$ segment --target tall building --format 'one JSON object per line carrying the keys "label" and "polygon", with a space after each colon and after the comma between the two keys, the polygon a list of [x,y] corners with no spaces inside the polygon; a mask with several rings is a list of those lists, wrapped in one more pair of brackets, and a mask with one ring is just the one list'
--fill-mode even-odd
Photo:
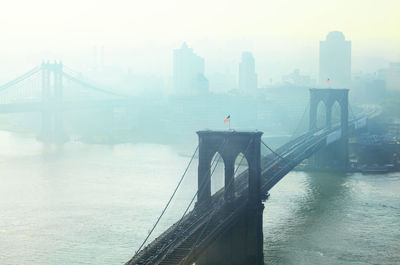
{"label": "tall building", "polygon": [[351,41],[346,41],[343,33],[338,31],[333,31],[328,33],[325,41],[320,41],[319,66],[319,79],[320,85],[327,85],[325,81],[329,79],[328,84],[332,87],[346,87],[349,85],[351,78]]}
{"label": "tall building", "polygon": [[239,65],[239,89],[244,90],[249,90],[256,89],[258,85],[257,80],[257,75],[255,71],[255,62],[252,53],[248,52],[243,52],[242,55],[242,59]]}
{"label": "tall building", "polygon": [[204,59],[193,52],[193,49],[188,47],[186,43],[183,43],[181,49],[175,49],[173,53],[173,73],[174,87],[176,92],[184,94],[194,94],[208,92],[209,88],[209,83],[207,79],[204,74],[204,67],[205,69]]}

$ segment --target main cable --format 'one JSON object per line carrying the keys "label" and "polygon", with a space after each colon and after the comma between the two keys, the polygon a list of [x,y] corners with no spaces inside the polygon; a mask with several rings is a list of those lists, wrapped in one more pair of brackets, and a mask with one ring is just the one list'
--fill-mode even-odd
{"label": "main cable", "polygon": [[[182,216],[179,221],[177,226],[179,226],[179,225],[183,219],[193,202],[197,195],[198,195],[199,191],[199,189],[201,192],[204,188],[207,181],[203,181],[203,182],[201,185],[200,189],[199,188],[196,192],[192,198],[189,204],[185,210]],[[211,173],[210,178],[211,178],[215,170],[218,165],[219,161],[221,157],[219,154],[218,159],[215,158],[213,163],[211,164],[210,169],[205,173],[207,174],[211,171]],[[226,143],[225,139],[224,141],[221,145],[223,148],[224,149]],[[212,171],[211,170],[211,168],[215,162],[216,159],[217,161]],[[222,151],[221,152],[222,154]]]}
{"label": "main cable", "polygon": [[[176,226],[178,229],[180,225],[186,214],[190,208],[192,204],[198,193],[204,189],[205,185],[208,182],[204,181],[199,188],[192,198],[189,204],[186,208],[182,216],[179,220],[176,225]],[[210,171],[211,171],[211,172],[210,178],[212,176],[218,164],[221,157],[219,154],[218,159],[215,156],[214,158],[210,166],[210,167],[206,173],[207,175]],[[183,231],[179,231],[181,232],[179,234],[175,236],[175,240],[174,240],[161,249],[161,251],[162,251],[172,245],[173,241],[174,242],[182,235]],[[221,151],[221,153],[222,153],[228,140],[224,140],[222,144],[219,147],[217,152]],[[152,257],[150,261],[155,260],[153,259],[157,258],[157,255],[156,255]],[[212,171],[211,170],[211,168],[212,168],[215,162],[216,160],[216,163]],[[222,146],[222,151],[221,149]]]}
{"label": "main cable", "polygon": [[[214,208],[208,218],[207,222],[203,228],[201,232],[197,238],[195,242],[195,244],[193,244],[189,254],[189,256],[191,252],[193,252],[194,247],[197,246],[197,245],[203,234],[208,226],[214,215],[217,211],[218,208]],[[230,187],[235,180],[235,176],[240,167],[243,160],[247,154],[248,149],[250,145],[253,141],[253,139],[251,139],[248,144],[245,150],[245,154],[242,156],[238,166],[235,170],[233,176],[233,177],[228,184],[228,185],[225,189]]]}
{"label": "main cable", "polygon": [[150,236],[158,224],[165,212],[169,206],[176,193],[184,178],[195,156],[199,148],[199,146],[197,146],[186,168],[177,185],[169,199],[161,214],[160,215],[145,239],[138,249],[135,254],[138,253],[147,241]]}
{"label": "main cable", "polygon": [[274,154],[280,158],[284,160],[285,160],[287,159],[281,156],[281,155],[277,153],[271,148],[266,144],[264,143],[266,142],[262,141],[260,142],[269,150]]}
{"label": "main cable", "polygon": [[298,124],[295,128],[295,130],[292,135],[290,139],[293,139],[296,135],[297,133],[300,128],[300,127],[303,123],[303,119],[305,118],[307,111],[308,109],[309,111],[310,103],[308,103],[307,106],[306,106],[304,111]]}

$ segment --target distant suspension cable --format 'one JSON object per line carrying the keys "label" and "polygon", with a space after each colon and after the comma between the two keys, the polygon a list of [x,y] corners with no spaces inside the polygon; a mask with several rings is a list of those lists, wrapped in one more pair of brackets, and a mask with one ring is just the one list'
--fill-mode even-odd
{"label": "distant suspension cable", "polygon": [[292,140],[296,135],[298,132],[298,131],[303,123],[303,121],[306,115],[307,111],[308,110],[309,110],[310,103],[308,103],[304,110],[304,111],[299,122],[295,128],[295,129],[291,137]]}
{"label": "distant suspension cable", "polygon": [[198,150],[199,146],[197,146],[186,168],[177,185],[171,196],[168,201],[162,212],[155,223],[145,239],[136,252],[137,253],[138,253],[147,241],[150,236],[156,227],[167,209],[175,195],[185,176],[196,154]]}
{"label": "distant suspension cable", "polygon": [[71,75],[65,72],[63,72],[63,76],[72,81],[73,82],[77,83],[87,88],[106,94],[108,94],[119,97],[127,97],[129,96],[118,94],[120,93],[115,93],[115,92],[100,88],[97,87],[85,81]]}
{"label": "distant suspension cable", "polygon": [[285,160],[287,159],[281,156],[281,155],[277,153],[271,148],[266,144],[264,143],[266,142],[262,141],[260,142],[269,150],[274,154],[284,160]]}
{"label": "distant suspension cable", "polygon": [[0,91],[2,91],[30,77],[40,71],[41,69],[40,67],[36,67],[34,68],[20,76],[11,81],[8,82],[0,86]]}

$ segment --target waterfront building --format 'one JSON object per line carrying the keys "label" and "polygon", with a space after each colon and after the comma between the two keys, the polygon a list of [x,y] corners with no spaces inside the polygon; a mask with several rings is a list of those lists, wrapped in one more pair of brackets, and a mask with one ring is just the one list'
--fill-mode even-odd
{"label": "waterfront building", "polygon": [[341,88],[348,87],[351,80],[351,41],[345,40],[345,37],[343,33],[338,31],[333,31],[328,33],[326,40],[320,41],[319,60],[319,82],[321,86],[328,86],[334,88]]}
{"label": "waterfront building", "polygon": [[175,92],[181,94],[196,94],[201,93],[208,92],[209,88],[209,83],[207,79],[204,74],[205,66],[204,59],[195,53],[194,53],[193,49],[188,47],[186,43],[184,43],[180,49],[175,49],[173,53],[173,79]]}
{"label": "waterfront building", "polygon": [[248,52],[243,52],[242,55],[242,59],[239,65],[239,89],[242,90],[252,90],[257,88],[258,84],[257,75],[255,71],[255,61],[253,56],[252,53]]}

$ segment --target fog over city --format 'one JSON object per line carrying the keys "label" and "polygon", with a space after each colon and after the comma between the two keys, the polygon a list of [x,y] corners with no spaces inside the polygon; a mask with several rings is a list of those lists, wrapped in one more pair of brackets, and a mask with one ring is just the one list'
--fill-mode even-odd
{"label": "fog over city", "polygon": [[237,74],[237,67],[242,51],[251,50],[257,60],[257,69],[262,86],[269,84],[271,78],[275,81],[279,81],[281,76],[289,73],[294,69],[298,68],[307,75],[318,76],[318,41],[323,40],[329,31],[337,30],[342,31],[353,44],[353,72],[374,72],[383,67],[387,67],[388,62],[400,60],[398,48],[400,44],[398,12],[400,4],[396,0],[375,1],[343,0],[327,3],[319,1],[214,1],[119,1],[51,1],[42,0],[38,1],[12,1],[1,8],[0,33],[3,39],[1,53],[2,61],[8,63],[2,65],[0,80],[4,81],[44,59],[59,60],[84,73],[95,65],[94,50],[104,46],[104,66],[110,71],[131,72],[137,74],[160,75],[165,83],[172,74],[172,49],[179,47],[184,41],[206,60],[206,74]]}
{"label": "fog over city", "polygon": [[399,224],[400,174],[400,0],[302,0],[267,1],[263,0],[150,0],[146,1],[128,0],[16,0],[2,2],[0,12],[0,264],[18,265],[27,264],[97,264],[136,264],[239,265],[400,264]]}
{"label": "fog over city", "polygon": [[[0,83],[6,83],[43,62],[60,62],[84,79],[100,88],[130,96],[147,98],[143,103],[157,98],[170,97],[164,106],[174,106],[171,97],[209,93],[210,99],[216,99],[212,95],[242,93],[260,98],[265,96],[267,100],[277,98],[290,101],[290,95],[304,92],[295,114],[306,105],[308,87],[354,88],[349,96],[359,99],[356,94],[366,97],[360,82],[370,82],[387,78],[381,73],[390,68],[390,63],[400,62],[400,37],[397,30],[399,23],[397,16],[400,4],[396,1],[371,2],[355,1],[338,1],[331,3],[310,0],[301,2],[289,1],[268,2],[262,1],[204,1],[200,2],[186,1],[116,1],[111,3],[107,1],[42,1],[37,2],[25,1],[15,1],[8,3],[0,12],[0,31],[3,41],[0,53],[3,62],[0,68]],[[321,74],[320,51],[320,41],[324,41],[331,31],[339,31],[350,44],[347,67],[350,75],[345,82],[338,81],[329,71]],[[180,49],[184,45],[203,61],[200,71],[207,85],[201,89],[190,83],[183,84],[183,88],[177,89],[174,50]],[[256,75],[254,88],[240,86],[239,66],[244,52],[253,56],[253,71]],[[211,105],[206,112],[211,112],[206,122],[188,128],[187,134],[199,128],[212,128],[214,123],[208,124],[209,118],[217,120],[233,111],[231,107],[222,108],[227,102],[222,96],[221,111],[216,113]],[[260,128],[259,124],[247,124],[236,116],[236,128]],[[154,119],[154,115],[141,113],[142,119]],[[178,123],[190,116],[189,110],[182,109],[188,116],[174,121]],[[277,119],[286,120],[286,115],[276,112]],[[65,86],[64,90],[74,95],[74,90]],[[185,64],[181,67],[188,68],[192,63],[190,59]],[[256,111],[258,116],[265,116],[266,111]],[[334,59],[327,58],[325,64],[333,63]],[[196,104],[213,104],[208,101],[200,101]],[[328,77],[332,80],[328,86],[324,82]],[[274,96],[264,95],[274,91]]]}

